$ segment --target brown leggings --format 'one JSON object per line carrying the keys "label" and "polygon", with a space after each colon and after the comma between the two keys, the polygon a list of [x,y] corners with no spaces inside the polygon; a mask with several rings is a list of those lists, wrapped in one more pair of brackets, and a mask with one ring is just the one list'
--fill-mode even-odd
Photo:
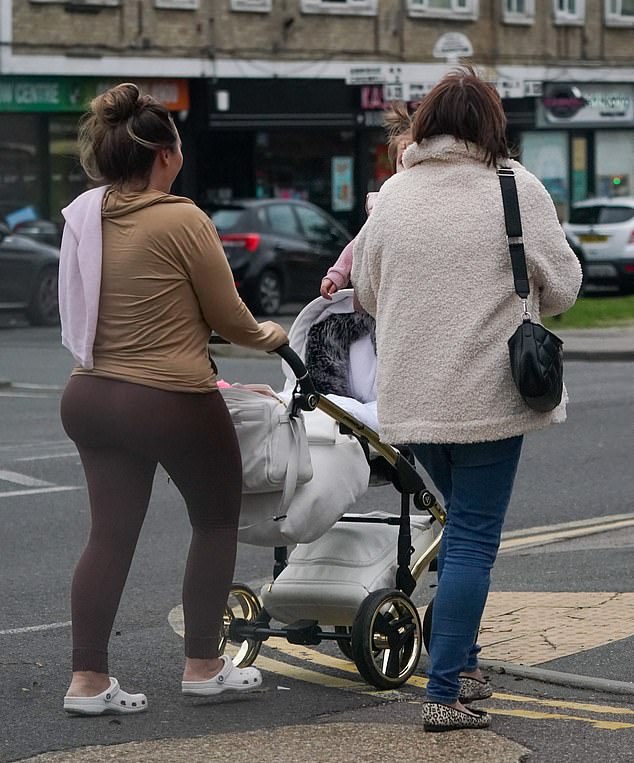
{"label": "brown leggings", "polygon": [[157,463],[164,467],[186,502],[192,533],[183,586],[186,657],[211,658],[218,656],[218,640],[225,606],[234,571],[241,492],[241,461],[235,430],[222,396],[216,392],[204,393],[172,392],[101,377],[76,375],[70,378],[61,402],[61,419],[66,432],[77,445],[87,480],[92,522],[88,543],[76,567],[71,592],[73,651],[73,670],[108,673],[108,641],[150,498]]}

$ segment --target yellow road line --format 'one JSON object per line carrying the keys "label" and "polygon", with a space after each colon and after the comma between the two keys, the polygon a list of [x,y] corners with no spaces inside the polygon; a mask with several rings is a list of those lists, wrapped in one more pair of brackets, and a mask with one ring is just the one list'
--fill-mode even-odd
{"label": "yellow road line", "polygon": [[[536,704],[545,707],[583,711],[597,714],[634,715],[634,710],[627,708],[606,705],[583,703],[573,701],[538,698],[522,695],[499,692],[495,692],[493,699],[501,701]],[[277,650],[297,659],[306,660],[318,665],[352,673],[357,673],[356,666],[348,660],[327,655],[305,646],[289,644],[275,645],[267,642],[267,648]],[[411,685],[421,689],[426,687],[428,680],[422,676],[412,675],[403,688]],[[547,717],[552,717],[548,712]],[[629,727],[629,723],[623,727]],[[261,658],[257,658],[259,663]]]}
{"label": "yellow road line", "polygon": [[555,720],[576,721],[590,724],[595,728],[607,730],[620,730],[630,728],[634,728],[634,724],[621,722],[596,719],[580,716],[570,715],[558,713],[550,713],[535,711],[527,709],[517,710],[510,710],[494,708],[487,708],[488,714],[525,718],[533,720]]}
{"label": "yellow road line", "polygon": [[517,530],[506,531],[502,534],[503,539],[508,539],[522,537],[528,537],[541,534],[545,532],[551,533],[562,530],[596,526],[600,528],[608,527],[614,523],[624,520],[634,520],[634,513],[632,512],[618,514],[606,515],[567,522],[530,527]]}
{"label": "yellow road line", "polygon": [[629,527],[634,525],[634,518],[602,524],[570,529],[565,529],[557,531],[506,539],[501,542],[499,551],[512,550],[539,545],[596,534]]}
{"label": "yellow road line", "polygon": [[[260,654],[257,658],[258,667],[276,675],[321,686],[359,693],[370,693],[388,701],[392,699],[407,699],[411,702],[421,702],[419,698],[412,698],[412,694],[397,690],[381,691],[361,680],[352,680],[298,666]],[[280,640],[276,643],[267,640],[265,649],[311,664],[358,675],[356,666],[346,659],[331,656],[306,646],[287,643]],[[634,715],[634,710],[606,705],[596,705],[585,703],[538,698],[528,696],[495,692],[492,699],[496,701],[531,704],[565,710],[582,711],[589,713],[612,715]],[[596,728],[606,730],[620,730],[634,727],[634,723],[607,720],[561,713],[543,712],[526,708],[515,709],[486,708],[489,714],[538,720],[557,720],[576,721],[589,724]],[[427,678],[415,675],[410,677],[403,688],[411,687],[424,688],[427,684]],[[170,614],[169,620],[176,633],[182,636],[182,631],[175,616],[179,608],[175,608]]]}
{"label": "yellow road line", "polygon": [[258,668],[292,679],[334,688],[353,690],[364,688],[365,684],[359,681],[353,681],[323,673],[306,669],[260,655],[256,661]]}

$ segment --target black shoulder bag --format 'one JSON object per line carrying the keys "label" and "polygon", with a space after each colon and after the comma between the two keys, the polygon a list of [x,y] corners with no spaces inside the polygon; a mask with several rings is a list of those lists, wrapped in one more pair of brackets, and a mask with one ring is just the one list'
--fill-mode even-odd
{"label": "black shoulder bag", "polygon": [[522,398],[529,407],[540,412],[552,411],[561,401],[563,390],[563,341],[540,324],[533,322],[527,308],[527,299],[530,292],[523,242],[520,212],[514,173],[512,169],[499,168],[497,172],[501,188],[504,210],[506,230],[516,292],[523,303],[522,321],[508,341],[512,377]]}

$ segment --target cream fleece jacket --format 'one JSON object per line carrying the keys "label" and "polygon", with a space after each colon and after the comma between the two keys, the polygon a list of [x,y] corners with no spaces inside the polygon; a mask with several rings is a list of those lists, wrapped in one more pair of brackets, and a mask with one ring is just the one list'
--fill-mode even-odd
{"label": "cream fleece jacket", "polygon": [[[438,136],[408,147],[402,160],[407,170],[392,176],[382,187],[372,213],[355,240],[352,280],[359,301],[377,320],[378,388],[378,414],[381,439],[390,443],[467,443],[504,439],[564,421],[567,395],[553,412],[536,413],[523,402],[512,381],[507,342],[521,320],[521,302],[514,290],[499,181],[494,167],[487,167],[477,146],[446,136]],[[499,163],[515,169],[530,285],[529,309],[534,319],[563,312],[574,304],[581,284],[581,268],[567,243],[550,197],[540,181],[517,162],[506,160]]]}

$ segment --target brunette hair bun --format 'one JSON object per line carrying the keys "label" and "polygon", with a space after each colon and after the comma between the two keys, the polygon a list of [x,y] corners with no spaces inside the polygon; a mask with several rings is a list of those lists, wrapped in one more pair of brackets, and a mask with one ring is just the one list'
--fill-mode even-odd
{"label": "brunette hair bun", "polygon": [[135,83],[122,83],[107,90],[92,100],[89,111],[80,119],[78,141],[81,164],[88,176],[95,182],[115,184],[122,184],[132,179],[140,180],[149,178],[156,152],[163,148],[172,148],[178,143],[178,134],[168,109],[153,97],[142,93]]}
{"label": "brunette hair bun", "polygon": [[124,83],[108,90],[99,97],[96,98],[93,103],[93,110],[98,121],[106,125],[113,126],[128,119],[134,114],[138,107],[140,93],[137,86],[131,83]]}

